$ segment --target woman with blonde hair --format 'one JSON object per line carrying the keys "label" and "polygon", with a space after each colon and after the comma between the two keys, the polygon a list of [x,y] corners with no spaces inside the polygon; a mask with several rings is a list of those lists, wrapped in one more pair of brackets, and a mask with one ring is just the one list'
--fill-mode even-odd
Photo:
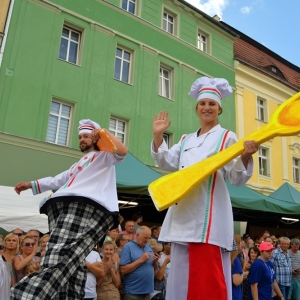
{"label": "woman with blonde hair", "polygon": [[36,256],[38,244],[28,235],[26,235],[21,242],[20,251],[21,254],[18,254],[18,255],[14,257],[13,262],[14,269],[16,270],[16,277],[18,283],[25,275],[24,269],[27,264],[32,261],[38,263],[40,262],[40,257]]}
{"label": "woman with blonde hair", "polygon": [[111,241],[106,241],[103,245],[102,249],[104,257],[103,256],[102,262],[105,273],[104,277],[99,277],[97,284],[97,300],[110,300],[114,299],[118,300],[120,299],[120,295],[118,287],[119,287],[121,283],[121,279],[119,271],[119,266],[118,262],[113,260],[114,248],[114,243]]}
{"label": "woman with blonde hair", "polygon": [[45,234],[44,237],[43,235],[39,242],[41,256],[42,258],[44,254],[46,249],[47,244],[50,238],[50,235],[49,234]]}
{"label": "woman with blonde hair", "polygon": [[2,255],[7,263],[12,263],[13,258],[18,254],[19,250],[19,241],[18,236],[12,233],[10,233],[4,237],[4,250]]}

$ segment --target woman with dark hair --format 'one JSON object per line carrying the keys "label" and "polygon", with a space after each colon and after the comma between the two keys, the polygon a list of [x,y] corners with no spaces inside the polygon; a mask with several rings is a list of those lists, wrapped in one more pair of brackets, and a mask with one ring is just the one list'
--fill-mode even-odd
{"label": "woman with dark hair", "polygon": [[[249,272],[251,267],[251,266],[255,260],[259,257],[260,253],[259,249],[255,246],[249,248],[248,257],[248,261],[245,260],[243,266],[243,271],[245,272]],[[248,298],[248,277],[243,279],[243,300],[247,300]]]}

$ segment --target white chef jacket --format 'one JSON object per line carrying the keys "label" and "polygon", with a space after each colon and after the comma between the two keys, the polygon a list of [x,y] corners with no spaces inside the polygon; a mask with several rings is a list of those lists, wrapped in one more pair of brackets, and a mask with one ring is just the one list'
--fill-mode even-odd
{"label": "white chef jacket", "polygon": [[90,151],[83,156],[78,162],[72,165],[70,169],[61,173],[54,177],[47,177],[31,182],[33,194],[41,193],[50,190],[58,190],[50,196],[42,200],[40,204],[40,209],[46,204],[58,197],[71,196],[85,197],[100,205],[111,212],[118,212],[118,200],[116,186],[116,181],[115,164],[122,162],[124,157],[105,151]]}
{"label": "white chef jacket", "polygon": [[[238,186],[245,184],[251,176],[253,172],[253,159],[251,158],[248,163],[247,170],[244,166],[240,157],[233,160],[219,170],[201,183],[195,188],[178,203],[170,207],[165,218],[160,234],[159,240],[170,242],[198,242],[216,245],[231,250],[233,246],[233,219],[231,203],[225,180],[226,179],[232,184]],[[197,132],[182,137],[179,143],[168,149],[167,144],[163,141],[156,154],[153,150],[153,143],[151,147],[151,153],[160,168],[171,171],[179,170],[190,166],[205,159],[230,146],[237,141],[237,137],[233,132],[227,131],[218,124],[208,132],[197,137]]]}

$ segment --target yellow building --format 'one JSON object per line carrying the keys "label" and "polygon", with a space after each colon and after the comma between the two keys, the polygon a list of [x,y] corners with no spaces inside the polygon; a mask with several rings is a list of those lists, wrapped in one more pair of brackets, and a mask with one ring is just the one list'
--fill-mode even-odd
{"label": "yellow building", "polygon": [[[236,113],[237,134],[240,139],[264,126],[269,121],[272,114],[282,103],[297,93],[300,89],[300,68],[292,64],[262,45],[251,39],[240,32],[237,33],[241,36],[235,41],[234,51],[236,75]],[[254,156],[255,164],[254,174],[247,184],[249,187],[261,193],[268,195],[273,192],[286,182],[287,182],[300,191],[300,178],[299,174],[300,162],[300,135],[285,137],[277,137],[266,142],[260,145],[259,152]]]}

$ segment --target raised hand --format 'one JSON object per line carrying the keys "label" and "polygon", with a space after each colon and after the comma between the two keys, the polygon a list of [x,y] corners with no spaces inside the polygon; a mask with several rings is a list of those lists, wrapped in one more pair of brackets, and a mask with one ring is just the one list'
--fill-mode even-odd
{"label": "raised hand", "polygon": [[171,122],[172,121],[168,120],[168,112],[166,111],[161,111],[157,116],[155,113],[154,117],[153,126],[153,134],[156,135],[162,135],[168,128],[171,124]]}

